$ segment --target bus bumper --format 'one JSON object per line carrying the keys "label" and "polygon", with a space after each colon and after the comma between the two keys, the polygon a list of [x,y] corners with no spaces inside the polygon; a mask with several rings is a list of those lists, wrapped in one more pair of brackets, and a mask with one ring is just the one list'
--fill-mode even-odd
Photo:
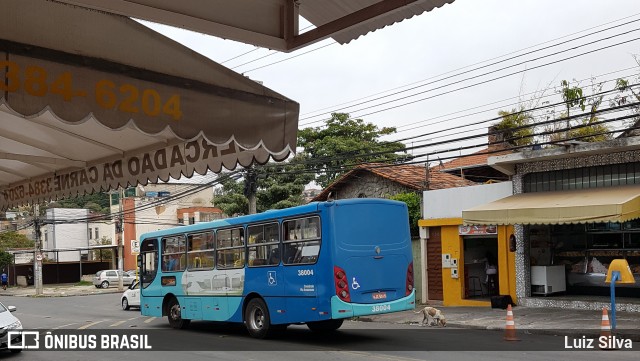
{"label": "bus bumper", "polygon": [[340,300],[338,296],[332,296],[331,301],[331,318],[336,319],[376,314],[382,314],[415,309],[415,288],[411,294],[403,298],[394,301],[371,304],[348,303]]}

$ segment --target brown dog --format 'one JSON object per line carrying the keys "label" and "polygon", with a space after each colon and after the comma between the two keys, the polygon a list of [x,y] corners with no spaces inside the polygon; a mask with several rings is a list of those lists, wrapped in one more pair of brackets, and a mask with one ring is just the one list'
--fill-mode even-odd
{"label": "brown dog", "polygon": [[[427,306],[421,310],[414,313],[419,314],[423,314],[423,318],[421,324],[424,325],[425,321],[431,326],[439,325],[445,328],[446,324],[446,319],[440,310],[431,306]],[[431,318],[431,322],[429,321]]]}

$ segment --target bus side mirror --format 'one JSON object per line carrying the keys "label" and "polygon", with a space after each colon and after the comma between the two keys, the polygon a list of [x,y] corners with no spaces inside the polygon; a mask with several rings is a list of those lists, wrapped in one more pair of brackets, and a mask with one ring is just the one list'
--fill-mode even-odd
{"label": "bus side mirror", "polygon": [[138,269],[142,270],[142,256],[140,255],[138,255],[137,258]]}

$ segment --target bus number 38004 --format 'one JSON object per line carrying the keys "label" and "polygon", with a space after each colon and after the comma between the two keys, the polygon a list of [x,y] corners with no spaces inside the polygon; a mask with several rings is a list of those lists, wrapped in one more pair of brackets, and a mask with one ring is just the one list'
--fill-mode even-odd
{"label": "bus number 38004", "polygon": [[376,305],[372,306],[372,312],[377,312],[390,311],[391,309],[391,305],[387,304],[383,304],[381,305]]}
{"label": "bus number 38004", "polygon": [[312,269],[301,269],[303,270],[298,270],[298,276],[310,276],[314,274]]}

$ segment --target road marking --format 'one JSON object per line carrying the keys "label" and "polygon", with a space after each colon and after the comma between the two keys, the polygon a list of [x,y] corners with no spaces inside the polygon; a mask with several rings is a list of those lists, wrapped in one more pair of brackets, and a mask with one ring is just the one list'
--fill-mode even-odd
{"label": "road marking", "polygon": [[126,320],[122,320],[115,323],[109,326],[110,327],[116,327],[120,325],[121,325],[126,322],[135,320],[140,317],[134,317]]}
{"label": "road marking", "polygon": [[104,322],[105,321],[95,321],[97,322],[93,322],[85,325],[78,328],[79,330],[84,329],[86,329],[97,324]]}
{"label": "road marking", "polygon": [[55,330],[62,328],[71,326],[76,324],[78,323],[72,323],[64,325],[63,325],[52,328],[50,329]]}
{"label": "road marking", "polygon": [[414,361],[423,360],[416,358],[408,357],[404,357],[396,355],[380,355],[366,352],[358,351],[341,350],[339,351],[329,351],[332,353],[349,353],[354,355],[363,356],[366,358],[373,358],[385,360],[399,360]]}
{"label": "road marking", "polygon": [[156,319],[157,319],[156,317],[152,317],[144,321],[145,324],[146,322],[147,324],[150,323]]}

